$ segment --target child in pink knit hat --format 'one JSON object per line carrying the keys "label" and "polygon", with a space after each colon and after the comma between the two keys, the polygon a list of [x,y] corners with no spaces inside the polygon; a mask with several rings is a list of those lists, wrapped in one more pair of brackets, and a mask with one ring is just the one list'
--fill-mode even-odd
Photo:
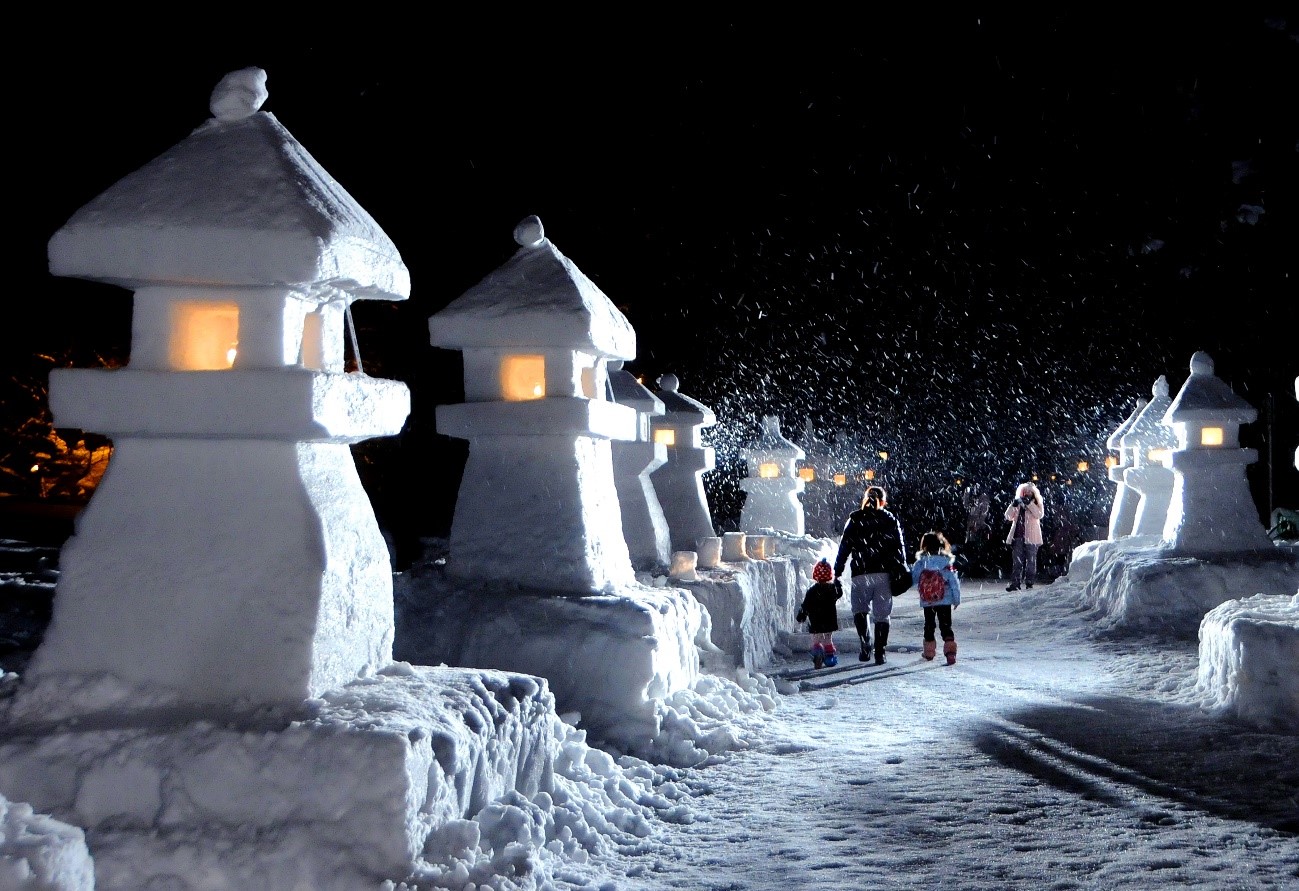
{"label": "child in pink knit hat", "polygon": [[838,663],[837,650],[833,641],[833,633],[839,629],[836,603],[843,595],[842,584],[833,578],[833,569],[824,557],[814,567],[812,574],[814,583],[807,591],[796,616],[798,622],[809,621],[812,638],[812,659],[814,667],[833,666]]}

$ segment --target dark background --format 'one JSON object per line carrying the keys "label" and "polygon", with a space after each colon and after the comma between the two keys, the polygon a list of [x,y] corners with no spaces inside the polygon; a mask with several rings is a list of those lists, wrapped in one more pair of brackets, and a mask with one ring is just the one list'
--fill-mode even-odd
{"label": "dark background", "polygon": [[[637,330],[639,357],[627,366],[651,385],[667,371],[720,418],[704,439],[716,448],[718,469],[704,478],[719,529],[737,528],[743,470],[738,450],[756,438],[762,414],[779,414],[787,437],[798,440],[808,419],[820,436],[892,453],[881,477],[909,528],[963,529],[962,489],[989,490],[997,518],[1015,482],[1037,472],[1055,516],[1085,518],[1108,510],[1104,441],[1163,374],[1175,394],[1197,349],[1211,354],[1219,375],[1260,412],[1241,437],[1261,458],[1247,470],[1262,522],[1278,507],[1299,507],[1295,252],[1299,22],[1238,4],[1201,15],[1147,9],[1009,14],[914,12],[833,17],[681,16],[640,9],[641,19],[496,12],[411,21],[384,12],[281,29],[225,11],[200,24],[79,21],[76,35],[39,12],[22,69],[11,71],[11,282],[0,347],[4,435],[29,415],[50,368],[126,362],[131,295],[116,287],[49,277],[44,245],[74,211],[207,120],[209,93],[224,73],[254,64],[268,71],[269,110],[387,231],[412,273],[409,301],[355,305],[364,370],[410,384],[414,409],[402,435],[354,447],[381,522],[403,544],[448,530],[466,444],[436,434],[433,406],[461,400],[459,354],[429,347],[426,319],[512,255],[512,226],[537,213],[554,243],[623,310]],[[15,468],[28,458],[12,444],[0,453]],[[13,473],[0,489],[29,496]]]}

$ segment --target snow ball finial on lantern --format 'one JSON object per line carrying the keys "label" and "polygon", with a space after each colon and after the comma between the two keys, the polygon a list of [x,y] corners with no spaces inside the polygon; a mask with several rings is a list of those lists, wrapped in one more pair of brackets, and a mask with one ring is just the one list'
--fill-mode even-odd
{"label": "snow ball finial on lantern", "polygon": [[672,393],[677,392],[679,385],[679,380],[675,374],[668,373],[663,375],[658,378],[658,384],[662,390]]}
{"label": "snow ball finial on lantern", "polygon": [[1214,373],[1214,361],[1208,353],[1201,351],[1197,351],[1191,358],[1189,367],[1191,374],[1203,374],[1210,375]]}
{"label": "snow ball finial on lantern", "polygon": [[231,72],[224,76],[212,92],[209,107],[213,115],[218,121],[226,123],[244,119],[259,111],[269,94],[266,87],[267,75],[263,69],[256,67],[250,67]]}
{"label": "snow ball finial on lantern", "polygon": [[1152,395],[1157,398],[1162,397],[1166,398],[1169,394],[1169,386],[1166,377],[1161,374],[1152,387]]}
{"label": "snow ball finial on lantern", "polygon": [[537,247],[544,241],[544,228],[538,216],[531,214],[515,226],[513,234],[516,243],[523,247]]}

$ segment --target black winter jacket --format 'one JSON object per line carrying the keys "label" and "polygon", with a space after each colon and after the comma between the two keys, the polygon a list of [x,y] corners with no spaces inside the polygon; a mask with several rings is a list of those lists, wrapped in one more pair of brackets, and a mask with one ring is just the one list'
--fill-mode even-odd
{"label": "black winter jacket", "polygon": [[842,583],[837,580],[833,583],[814,583],[807,591],[795,619],[800,622],[809,620],[811,633],[825,633],[839,630],[836,602],[843,596]]}
{"label": "black winter jacket", "polygon": [[842,574],[845,565],[851,557],[851,576],[872,573],[884,573],[899,565],[908,566],[905,554],[904,537],[900,522],[896,516],[885,508],[862,508],[851,513],[845,525],[834,566],[835,579]]}

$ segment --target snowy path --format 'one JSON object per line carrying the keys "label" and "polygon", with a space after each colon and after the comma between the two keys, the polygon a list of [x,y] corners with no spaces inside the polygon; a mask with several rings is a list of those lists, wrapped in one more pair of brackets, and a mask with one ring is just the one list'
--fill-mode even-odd
{"label": "snowy path", "polygon": [[[634,879],[634,888],[744,889],[895,888],[935,887],[969,889],[1042,888],[1295,888],[1299,873],[1299,837],[1267,827],[1295,828],[1299,737],[1243,734],[1227,728],[1176,702],[1194,676],[1195,653],[1095,644],[1082,633],[1085,622],[1069,605],[1046,605],[988,584],[967,583],[965,603],[955,614],[960,653],[956,667],[919,659],[920,609],[898,606],[891,643],[912,651],[893,653],[884,667],[853,664],[845,671],[813,675],[825,688],[785,694],[758,747],[686,773],[697,794],[695,824],[674,828],[666,841],[673,852]],[[1207,761],[1227,756],[1230,781],[1203,779]],[[1062,583],[1036,592],[1043,596],[1067,591]]]}

